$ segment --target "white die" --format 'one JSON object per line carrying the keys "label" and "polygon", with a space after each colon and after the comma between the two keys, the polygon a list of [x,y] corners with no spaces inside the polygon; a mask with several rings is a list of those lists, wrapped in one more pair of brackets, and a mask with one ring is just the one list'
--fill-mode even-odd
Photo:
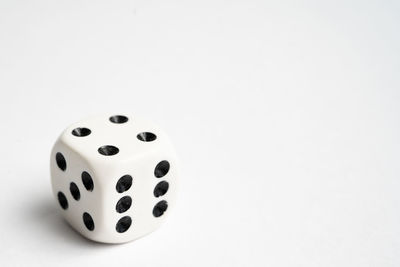
{"label": "white die", "polygon": [[86,119],[72,125],[63,132],[53,147],[51,154],[51,179],[53,192],[64,217],[71,226],[85,237],[95,241],[107,243],[122,243],[136,239],[157,229],[167,216],[174,204],[178,177],[177,162],[174,150],[168,138],[164,132],[153,124],[138,117],[121,115],[111,116],[105,115]]}

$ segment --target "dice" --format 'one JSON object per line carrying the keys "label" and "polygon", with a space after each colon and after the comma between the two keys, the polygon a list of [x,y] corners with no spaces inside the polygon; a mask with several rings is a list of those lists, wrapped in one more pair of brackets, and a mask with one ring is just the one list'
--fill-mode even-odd
{"label": "dice", "polygon": [[159,127],[139,117],[128,115],[103,115],[86,119],[74,124],[66,129],[57,140],[51,152],[51,181],[53,193],[64,218],[74,229],[85,237],[94,241],[106,243],[122,243],[134,240],[153,231],[158,228],[168,215],[175,202],[178,174],[177,159],[173,148],[167,136]]}

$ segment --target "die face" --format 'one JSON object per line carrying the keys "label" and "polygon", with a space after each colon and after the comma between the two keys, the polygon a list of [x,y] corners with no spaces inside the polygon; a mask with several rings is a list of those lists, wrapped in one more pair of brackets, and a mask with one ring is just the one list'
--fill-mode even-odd
{"label": "die face", "polygon": [[[153,151],[156,152],[124,163],[124,165],[114,171],[112,177],[105,187],[107,191],[104,195],[104,212],[108,218],[105,222],[105,228],[110,229],[108,239],[118,242],[124,242],[138,238],[151,232],[157,229],[163,222],[167,218],[170,211],[174,207],[177,185],[177,162],[173,154],[160,151]],[[165,173],[159,177],[155,176],[155,171],[160,162],[168,162],[169,165],[168,170],[164,169]],[[120,220],[126,220],[132,225],[119,224]],[[166,206],[162,207],[156,205],[161,202],[166,203]]]}
{"label": "die face", "polygon": [[[130,116],[109,116],[105,115],[84,120],[68,127],[60,137],[53,149],[52,153],[51,170],[53,191],[65,218],[76,230],[86,237],[96,241],[108,243],[122,243],[136,239],[157,229],[167,216],[174,204],[177,185],[178,172],[176,156],[166,135],[156,126],[143,120]],[[69,206],[64,210],[62,204],[63,196],[59,197],[59,192],[63,193]],[[58,152],[63,155],[65,162],[59,157]]]}
{"label": "die face", "polygon": [[[112,167],[125,162],[131,161],[136,158],[140,158],[147,154],[151,154],[157,151],[173,151],[168,138],[164,132],[159,127],[148,121],[137,117],[124,115],[112,116],[105,115],[89,118],[76,123],[67,128],[60,137],[61,141],[74,150],[83,158],[95,165],[107,165]],[[118,120],[111,118],[120,117],[126,118]],[[76,133],[85,132],[84,136]],[[112,121],[121,121],[118,123]]]}
{"label": "die face", "polygon": [[54,146],[51,155],[51,182],[54,196],[57,202],[58,206],[67,222],[77,231],[89,239],[96,240],[96,234],[98,229],[102,229],[104,224],[104,213],[102,201],[103,191],[102,184],[95,180],[94,172],[90,166],[80,155],[59,140]]}

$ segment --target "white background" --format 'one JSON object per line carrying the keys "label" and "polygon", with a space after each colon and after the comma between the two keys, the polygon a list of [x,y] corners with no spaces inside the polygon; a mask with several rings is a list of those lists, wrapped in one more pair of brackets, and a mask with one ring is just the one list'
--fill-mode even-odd
{"label": "white background", "polygon": [[[212,0],[190,1],[140,0],[134,1],[37,1],[1,0],[0,11],[0,266],[349,266],[400,266],[400,53],[400,6],[398,1],[232,1]],[[49,152],[56,138],[67,125],[89,115],[106,112],[113,114],[126,111],[146,117],[162,126],[169,134],[181,159],[182,179],[177,207],[163,226],[151,235],[125,245],[102,245],[85,240],[63,222],[51,193],[49,171]]]}

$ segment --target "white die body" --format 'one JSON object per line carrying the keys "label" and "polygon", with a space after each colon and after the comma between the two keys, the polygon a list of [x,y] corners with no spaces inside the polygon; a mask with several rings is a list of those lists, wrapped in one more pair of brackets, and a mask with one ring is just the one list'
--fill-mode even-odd
{"label": "white die body", "polygon": [[[134,116],[125,115],[128,121],[121,123],[114,123],[110,121],[111,115],[106,115],[86,119],[70,126],[61,135],[53,147],[51,154],[51,179],[53,192],[58,206],[67,222],[77,231],[89,239],[105,243],[123,243],[136,239],[157,229],[174,206],[178,175],[177,162],[174,150],[168,138],[163,131],[153,124]],[[117,191],[117,184],[120,178],[129,174],[132,178],[132,184],[129,189],[121,193]],[[131,206],[122,213],[118,212],[116,207],[119,200],[125,196],[131,197]],[[120,219],[126,216],[131,217],[131,225],[123,232],[117,232],[117,224]],[[106,145],[111,145],[120,149],[116,155],[104,155],[99,152],[99,148]],[[153,213],[154,208],[160,201],[166,201],[167,207],[163,214],[157,218]],[[83,171],[89,173],[93,182],[93,190],[87,190],[82,178]],[[155,188],[161,181],[166,181],[169,186],[165,192],[165,187],[160,191],[163,195],[156,197],[154,192]],[[155,134],[156,139],[152,141],[139,140],[138,135],[143,132]],[[169,162],[169,168],[164,167],[159,174],[164,176],[158,178],[155,174],[155,169],[158,164],[165,161]],[[71,183],[75,183],[79,189],[80,195],[79,200],[75,199],[70,189]],[[87,136],[75,136],[72,132],[76,129],[90,129],[90,134],[86,131]],[[92,219],[95,228],[91,230],[90,219],[87,227],[83,219],[83,213],[88,213]],[[63,170],[63,160],[55,160],[58,153],[62,154],[66,164],[65,170]],[[65,208],[65,201],[59,198],[60,191],[65,197],[69,207]],[[157,211],[164,211],[165,203],[156,207]],[[126,228],[126,221],[122,226],[122,230]]]}

